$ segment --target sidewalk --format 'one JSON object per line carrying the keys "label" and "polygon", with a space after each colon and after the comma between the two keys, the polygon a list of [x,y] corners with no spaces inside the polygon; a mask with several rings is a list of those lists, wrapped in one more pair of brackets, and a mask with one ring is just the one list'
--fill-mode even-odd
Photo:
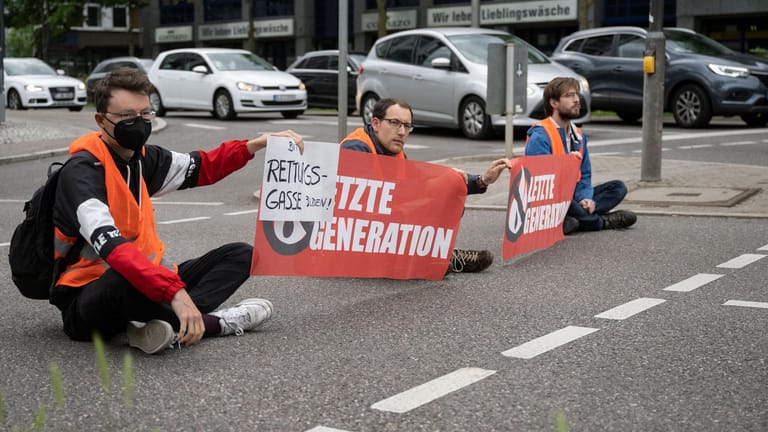
{"label": "sidewalk", "polygon": [[[592,156],[593,182],[597,184],[612,179],[618,179],[626,182],[630,192],[620,208],[633,210],[640,214],[711,216],[757,218],[768,218],[768,167],[674,160],[662,160],[661,182],[640,182],[641,160],[639,156]],[[66,155],[68,145],[74,138],[92,130],[83,126],[52,125],[40,122],[9,119],[6,111],[6,121],[0,127],[0,165],[51,156]],[[474,208],[506,210],[508,176],[506,172],[485,194],[468,196],[467,207]],[[462,169],[471,173],[482,173],[491,161],[500,155],[480,155],[471,157],[451,158],[434,162]],[[163,119],[156,117],[152,133],[162,130],[167,125]]]}

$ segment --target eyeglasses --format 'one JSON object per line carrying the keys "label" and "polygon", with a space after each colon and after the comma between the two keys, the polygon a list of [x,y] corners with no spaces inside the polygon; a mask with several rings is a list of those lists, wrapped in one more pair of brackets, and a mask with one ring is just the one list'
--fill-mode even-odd
{"label": "eyeglasses", "polygon": [[123,113],[106,112],[103,114],[110,114],[115,116],[119,116],[121,121],[125,122],[126,125],[130,125],[134,124],[136,118],[140,117],[142,119],[147,122],[151,122],[155,115],[155,111],[141,111],[143,112]]}
{"label": "eyeglasses", "polygon": [[579,96],[580,95],[576,92],[569,92],[564,94],[560,97],[565,98],[574,98]]}
{"label": "eyeglasses", "polygon": [[395,129],[399,130],[401,126],[402,127],[405,127],[404,128],[407,133],[411,133],[414,129],[414,125],[411,123],[405,123],[398,119],[384,118],[381,119],[385,121],[389,124],[389,125]]}

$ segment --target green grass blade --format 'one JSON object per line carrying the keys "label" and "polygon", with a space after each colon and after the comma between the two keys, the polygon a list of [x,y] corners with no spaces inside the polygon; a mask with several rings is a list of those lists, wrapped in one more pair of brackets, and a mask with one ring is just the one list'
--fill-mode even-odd
{"label": "green grass blade", "polygon": [[50,370],[52,386],[56,408],[60,409],[63,408],[64,400],[63,381],[61,371],[56,363],[50,363]]}
{"label": "green grass blade", "polygon": [[126,351],[124,358],[123,377],[123,394],[124,402],[125,406],[130,407],[132,406],[133,388],[134,382],[132,357],[130,352]]}
{"label": "green grass blade", "polygon": [[564,413],[559,411],[556,415],[555,421],[556,425],[555,430],[558,432],[568,432],[568,428],[567,419]]}
{"label": "green grass blade", "polygon": [[93,340],[96,356],[96,363],[101,383],[105,393],[110,394],[110,382],[109,371],[106,358],[105,348],[102,338],[97,334],[93,334]]}
{"label": "green grass blade", "polygon": [[33,430],[38,431],[42,431],[45,422],[46,414],[46,408],[45,404],[41,403],[39,407],[37,415],[35,419]]}

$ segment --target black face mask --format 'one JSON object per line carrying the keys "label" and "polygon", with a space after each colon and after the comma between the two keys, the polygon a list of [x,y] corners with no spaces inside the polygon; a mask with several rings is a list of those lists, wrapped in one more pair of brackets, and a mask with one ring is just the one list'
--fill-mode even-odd
{"label": "black face mask", "polygon": [[138,152],[140,151],[148,139],[152,130],[152,126],[151,122],[144,120],[142,117],[138,116],[132,119],[128,119],[115,123],[105,117],[105,119],[114,125],[114,136],[110,135],[121,147]]}

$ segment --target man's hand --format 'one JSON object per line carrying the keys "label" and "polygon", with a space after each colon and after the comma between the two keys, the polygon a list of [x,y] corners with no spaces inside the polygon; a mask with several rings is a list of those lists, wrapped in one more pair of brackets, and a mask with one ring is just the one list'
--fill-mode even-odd
{"label": "man's hand", "polygon": [[468,179],[468,175],[467,174],[464,170],[457,168],[453,168],[454,170],[462,176],[464,183],[467,183]]}
{"label": "man's hand", "polygon": [[174,296],[171,301],[171,306],[180,323],[180,327],[177,337],[178,342],[185,345],[193,345],[200,341],[204,334],[205,329],[203,320],[200,312],[185,289],[180,289]]}
{"label": "man's hand", "polygon": [[254,153],[266,147],[267,143],[267,139],[269,135],[271,135],[291,138],[298,147],[301,154],[303,154],[304,148],[304,142],[302,137],[298,134],[291,130],[287,130],[279,132],[273,133],[268,133],[264,134],[257,138],[250,140],[246,144],[248,148],[250,153]]}
{"label": "man's hand", "polygon": [[584,198],[580,202],[579,200],[579,205],[585,210],[586,210],[588,214],[592,214],[595,210],[595,203],[593,200]]}
{"label": "man's hand", "polygon": [[510,160],[505,158],[494,160],[484,174],[482,175],[481,179],[487,186],[497,181],[502,172],[506,169],[511,168],[511,164]]}

